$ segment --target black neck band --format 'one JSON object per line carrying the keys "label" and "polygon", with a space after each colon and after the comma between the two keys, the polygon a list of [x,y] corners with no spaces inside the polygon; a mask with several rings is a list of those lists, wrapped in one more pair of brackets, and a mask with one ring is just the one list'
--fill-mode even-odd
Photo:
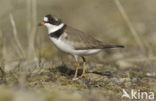
{"label": "black neck band", "polygon": [[63,33],[66,27],[66,24],[64,24],[62,28],[54,32],[49,34],[50,38],[51,37],[59,38]]}

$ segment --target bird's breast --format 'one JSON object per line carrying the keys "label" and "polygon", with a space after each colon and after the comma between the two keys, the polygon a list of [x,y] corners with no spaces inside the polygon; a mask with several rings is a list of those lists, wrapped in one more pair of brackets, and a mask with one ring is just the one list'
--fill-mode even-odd
{"label": "bird's breast", "polygon": [[50,38],[52,42],[53,42],[56,47],[65,52],[70,53],[74,50],[74,48],[64,40],[61,40],[61,38],[57,38],[59,39],[51,37]]}

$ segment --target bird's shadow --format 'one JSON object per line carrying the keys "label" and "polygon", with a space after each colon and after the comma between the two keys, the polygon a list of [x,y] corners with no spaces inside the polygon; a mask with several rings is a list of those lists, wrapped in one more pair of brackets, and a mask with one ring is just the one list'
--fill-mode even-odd
{"label": "bird's shadow", "polygon": [[[57,69],[62,75],[66,75],[71,76],[75,74],[75,70],[70,68],[65,65],[61,65],[63,66],[58,66]],[[78,69],[78,75],[79,77],[82,73],[82,69]]]}
{"label": "bird's shadow", "polygon": [[[75,73],[75,69],[72,69],[66,66],[66,65],[63,65],[59,66],[56,68],[62,75],[73,76]],[[111,72],[107,71],[103,73],[103,72],[96,71],[88,72],[90,71],[87,72],[86,70],[86,73],[91,73],[103,76],[112,77],[113,76]],[[78,69],[78,76],[80,76],[81,75],[83,70],[82,69]]]}

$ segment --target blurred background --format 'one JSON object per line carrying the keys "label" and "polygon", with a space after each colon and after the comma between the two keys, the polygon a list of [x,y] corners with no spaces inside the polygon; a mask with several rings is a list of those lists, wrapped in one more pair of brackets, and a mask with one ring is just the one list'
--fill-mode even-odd
{"label": "blurred background", "polygon": [[[29,101],[48,101],[61,100],[63,99],[68,101],[81,100],[117,101],[116,99],[120,100],[128,100],[120,98],[122,88],[129,89],[134,88],[143,90],[156,92],[156,62],[155,52],[156,38],[156,12],[155,8],[156,0],[80,0],[0,0],[0,74],[0,101],[25,101],[25,99],[30,98]],[[44,27],[37,27],[38,23],[42,21],[43,17],[48,14],[51,14],[59,18],[61,18],[64,23],[91,35],[96,38],[106,43],[119,44],[124,45],[126,49],[117,49],[107,50],[96,55],[87,57],[87,70],[89,79],[80,81],[72,81],[73,73],[75,69],[75,62],[72,56],[63,53],[55,48],[55,47],[48,38],[47,29]],[[92,97],[89,97],[91,93]]]}

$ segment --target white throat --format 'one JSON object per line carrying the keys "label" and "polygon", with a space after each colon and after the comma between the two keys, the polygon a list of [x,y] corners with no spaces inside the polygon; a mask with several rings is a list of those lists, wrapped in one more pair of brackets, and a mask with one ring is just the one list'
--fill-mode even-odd
{"label": "white throat", "polygon": [[54,25],[47,23],[45,25],[48,29],[48,34],[55,32],[60,29],[64,26],[64,23],[63,23],[59,25]]}

